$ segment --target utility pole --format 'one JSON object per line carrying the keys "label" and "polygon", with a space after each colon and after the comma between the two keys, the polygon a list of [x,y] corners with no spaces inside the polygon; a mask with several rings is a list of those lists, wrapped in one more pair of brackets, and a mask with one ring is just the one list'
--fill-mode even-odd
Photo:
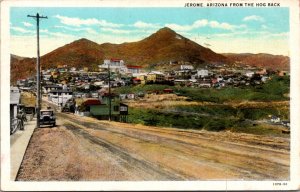
{"label": "utility pole", "polygon": [[109,61],[108,68],[108,79],[109,93],[108,95],[109,99],[109,121],[111,121],[111,92],[110,77],[110,63]]}
{"label": "utility pole", "polygon": [[37,64],[36,68],[37,72],[37,104],[36,102],[37,108],[37,128],[41,127],[40,126],[40,117],[41,99],[41,95],[40,78],[40,55],[39,38],[39,20],[42,19],[48,19],[48,18],[44,16],[40,16],[38,12],[36,15],[27,15],[27,17],[31,17],[35,19],[36,19],[37,27]]}

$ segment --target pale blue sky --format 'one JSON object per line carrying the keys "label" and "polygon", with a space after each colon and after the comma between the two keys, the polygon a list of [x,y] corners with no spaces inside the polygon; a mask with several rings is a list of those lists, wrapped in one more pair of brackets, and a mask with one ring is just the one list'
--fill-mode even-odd
{"label": "pale blue sky", "polygon": [[67,8],[63,7],[57,8],[50,8],[46,7],[40,8],[16,7],[12,7],[10,12],[11,52],[18,55],[25,56],[34,56],[35,52],[35,47],[29,48],[25,51],[20,47],[30,45],[29,40],[33,41],[35,36],[35,20],[27,17],[28,14],[35,15],[38,11],[41,15],[48,16],[48,19],[41,20],[41,47],[44,41],[47,46],[42,47],[41,53],[44,54],[58,47],[84,37],[99,43],[109,42],[114,43],[120,43],[140,40],[148,36],[156,31],[160,28],[167,26],[174,30],[178,33],[202,45],[205,45],[217,52],[263,52],[267,53],[288,55],[289,8],[183,8]]}

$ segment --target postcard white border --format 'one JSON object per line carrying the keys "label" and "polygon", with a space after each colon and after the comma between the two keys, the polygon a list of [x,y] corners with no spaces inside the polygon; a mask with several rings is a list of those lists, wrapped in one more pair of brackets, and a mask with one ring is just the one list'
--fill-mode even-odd
{"label": "postcard white border", "polygon": [[[300,62],[299,55],[300,51],[299,47],[300,43],[299,38],[299,1],[295,0],[274,0],[264,1],[250,0],[244,1],[222,0],[218,1],[212,0],[203,1],[187,0],[185,1],[181,0],[165,1],[167,0],[143,1],[116,0],[108,1],[109,0],[94,1],[10,1],[6,0],[1,2],[1,190],[28,191],[57,190],[61,191],[64,190],[69,191],[74,190],[78,191],[83,190],[111,190],[204,190],[292,190],[300,189],[300,156],[299,152],[300,140],[300,114]],[[77,182],[20,182],[10,181],[10,156],[9,117],[8,113],[9,109],[8,105],[10,98],[9,94],[10,86],[10,54],[9,11],[10,7],[18,6],[23,7],[111,7],[183,7],[185,3],[190,3],[193,2],[253,2],[279,2],[282,7],[289,7],[290,11],[290,49],[291,71],[291,134],[291,158],[290,181],[282,181],[288,184],[285,186],[273,186],[274,181],[181,181],[177,182],[173,181],[159,181],[153,182],[149,181],[137,182]]]}

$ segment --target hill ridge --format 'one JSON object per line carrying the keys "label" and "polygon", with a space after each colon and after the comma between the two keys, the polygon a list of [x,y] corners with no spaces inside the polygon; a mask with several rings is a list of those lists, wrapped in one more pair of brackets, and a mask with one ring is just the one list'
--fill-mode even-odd
{"label": "hill ridge", "polygon": [[[87,67],[91,69],[96,70],[100,64],[102,64],[104,59],[117,58],[123,59],[127,65],[139,65],[144,67],[155,66],[161,69],[170,69],[169,61],[177,61],[182,64],[187,62],[194,65],[196,67],[200,67],[210,63],[218,64],[239,62],[243,62],[247,64],[254,65],[261,60],[259,67],[264,65],[268,66],[270,61],[276,63],[270,67],[288,68],[289,60],[285,57],[266,55],[248,55],[249,57],[236,54],[220,54],[193,41],[177,33],[173,30],[167,27],[165,27],[158,30],[154,33],[139,41],[133,42],[127,42],[119,44],[105,43],[99,44],[86,38],[81,38],[60,47],[42,56],[41,57],[41,67],[46,69],[56,67],[59,65],[66,65],[78,68]],[[11,80],[14,81],[18,78],[22,78],[34,74],[35,68],[34,66],[35,58],[17,59],[17,56],[11,56]],[[277,62],[272,58],[276,58]]]}

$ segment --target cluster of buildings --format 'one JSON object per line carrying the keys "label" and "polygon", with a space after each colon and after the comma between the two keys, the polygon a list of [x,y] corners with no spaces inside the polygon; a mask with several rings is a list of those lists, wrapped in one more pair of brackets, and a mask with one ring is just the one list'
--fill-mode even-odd
{"label": "cluster of buildings", "polygon": [[[146,71],[142,66],[126,65],[124,61],[119,59],[104,60],[103,64],[99,65],[97,71],[91,71],[87,68],[76,69],[75,67],[62,66],[52,69],[42,70],[41,83],[43,98],[67,111],[71,111],[79,115],[88,115],[95,116],[101,119],[114,116],[115,120],[128,113],[128,106],[122,103],[122,99],[133,99],[137,96],[133,94],[124,95],[113,95],[109,93],[110,88],[129,85],[146,84],[162,84],[188,86],[198,88],[221,88],[231,86],[245,86],[258,85],[264,83],[269,79],[272,72],[262,69],[254,68],[249,66],[242,68],[235,67],[231,68],[225,65],[208,65],[202,68],[194,68],[194,66],[185,64],[180,65],[177,69],[161,71]],[[19,89],[25,91],[30,91],[34,92],[35,86],[34,78],[29,78],[16,82]],[[282,72],[278,75],[288,75]]]}
{"label": "cluster of buildings", "polygon": [[288,120],[282,120],[280,117],[273,115],[271,116],[270,117],[270,121],[272,124],[276,124],[279,125],[277,124],[285,126],[289,128],[290,126],[290,121]]}
{"label": "cluster of buildings", "polygon": [[[22,95],[21,93],[25,90],[22,90],[17,87],[11,86],[10,89],[10,134],[13,134],[17,129],[21,129],[24,124],[24,118],[23,114],[26,118],[30,117],[29,121],[34,116],[35,112],[35,99],[32,99],[29,97],[24,98],[24,93],[22,99]],[[34,98],[33,96],[32,94],[32,98]],[[29,95],[31,95],[30,92]]]}

